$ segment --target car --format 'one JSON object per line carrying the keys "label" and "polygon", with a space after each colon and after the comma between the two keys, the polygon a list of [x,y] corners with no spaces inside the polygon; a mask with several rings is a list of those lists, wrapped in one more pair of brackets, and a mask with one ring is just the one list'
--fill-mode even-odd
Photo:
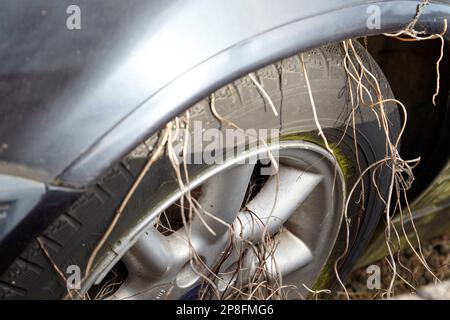
{"label": "car", "polygon": [[449,230],[450,168],[448,98],[450,92],[447,21],[450,16],[450,1],[359,0],[275,1],[230,0],[226,1],[93,0],[12,0],[4,2],[0,14],[0,97],[0,299],[198,299],[307,298],[340,288],[353,268],[365,265],[418,241]]}

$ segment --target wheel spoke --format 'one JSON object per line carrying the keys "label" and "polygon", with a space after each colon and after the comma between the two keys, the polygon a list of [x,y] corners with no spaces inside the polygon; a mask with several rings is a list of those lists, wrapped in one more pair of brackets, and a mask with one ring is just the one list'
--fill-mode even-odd
{"label": "wheel spoke", "polygon": [[267,270],[275,274],[279,272],[283,277],[306,265],[313,259],[313,255],[311,251],[305,243],[291,232],[284,228],[280,233],[278,239],[279,242],[274,253],[266,263]]}
{"label": "wheel spoke", "polygon": [[[278,180],[276,176],[272,176],[266,183],[260,192],[256,195],[254,199],[247,204],[245,211],[239,213],[238,218],[235,223],[235,230],[238,230],[237,234],[241,234],[244,239],[251,241],[260,241],[265,229],[269,234],[275,234],[292,214],[296,209],[308,196],[320,182],[323,179],[321,175],[308,172],[287,166],[280,166],[278,176]],[[279,182],[277,191],[277,181]]]}
{"label": "wheel spoke", "polygon": [[[202,194],[199,199],[202,210],[202,217],[195,217],[192,226],[192,233],[201,235],[204,240],[208,242],[213,242],[219,237],[226,233],[229,229],[228,225],[232,224],[240,210],[246,193],[254,167],[254,165],[240,165],[213,177],[202,187]],[[205,224],[216,234],[214,235],[206,228]]]}
{"label": "wheel spoke", "polygon": [[[308,246],[300,239],[288,230],[283,228],[276,238],[275,247],[272,254],[264,260],[263,267],[273,279],[280,277],[284,277],[297,270],[305,266],[312,261],[313,255]],[[243,259],[238,273],[235,275],[235,264],[229,264],[218,283],[218,289],[223,292],[228,288],[232,287],[235,283],[246,284],[253,276],[258,264],[259,259],[254,252],[255,251],[249,250]]]}
{"label": "wheel spoke", "polygon": [[125,265],[128,272],[128,276],[125,281],[113,296],[112,299],[142,298],[149,295],[154,298],[156,296],[150,289],[156,284],[166,277],[177,263],[176,253],[171,248],[167,237],[165,237],[153,227],[143,234],[128,252],[122,257],[122,261]]}
{"label": "wheel spoke", "polygon": [[170,250],[165,237],[153,228],[142,236],[141,236],[134,246],[124,255],[123,260],[128,270],[141,278],[154,279],[163,276],[169,270],[171,265],[173,262],[173,258],[169,256]]}

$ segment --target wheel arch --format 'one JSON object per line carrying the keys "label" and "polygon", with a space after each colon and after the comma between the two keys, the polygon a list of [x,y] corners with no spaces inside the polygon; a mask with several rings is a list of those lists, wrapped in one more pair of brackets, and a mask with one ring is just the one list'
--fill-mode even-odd
{"label": "wheel arch", "polygon": [[[266,30],[249,38],[237,38],[234,44],[224,48],[183,72],[162,86],[119,122],[65,170],[58,178],[63,184],[74,186],[82,185],[105,170],[110,164],[119,159],[140,142],[160,128],[170,119],[215,90],[250,71],[301,51],[307,50],[324,44],[358,36],[375,35],[400,29],[404,27],[415,13],[417,1],[349,1],[338,5],[330,1],[320,1],[321,4],[328,3],[327,10],[310,16],[304,12],[297,19],[284,23],[274,20],[269,23]],[[443,17],[450,15],[450,6],[442,4],[432,4],[423,15],[420,27],[432,32],[442,31]],[[368,8],[372,4],[380,7],[382,22],[381,29],[372,30],[367,28]],[[271,4],[266,7],[262,6],[261,10],[271,10]],[[297,8],[307,7],[304,3],[300,2]],[[329,26],[340,26],[335,28]]]}

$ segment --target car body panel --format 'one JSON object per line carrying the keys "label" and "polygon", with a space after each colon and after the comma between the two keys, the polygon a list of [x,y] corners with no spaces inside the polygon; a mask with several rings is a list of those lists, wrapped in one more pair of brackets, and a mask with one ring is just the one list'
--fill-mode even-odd
{"label": "car body panel", "polygon": [[[146,138],[157,131],[168,120],[219,87],[256,68],[303,50],[352,37],[382,33],[403,28],[415,16],[417,0],[374,0],[285,0],[281,1],[259,0],[199,1],[95,0],[8,0],[2,4],[0,15],[0,94],[0,173],[46,183],[47,193],[23,221],[27,226],[32,221],[40,221],[31,232],[12,233],[1,243],[0,247],[19,252],[27,242],[42,231],[57,211],[93,182],[112,165]],[[420,21],[431,32],[441,31],[443,18],[450,15],[449,1],[438,1],[429,6]],[[81,9],[81,30],[68,30],[66,26],[68,5],[78,5]],[[367,28],[368,8],[372,5],[379,6],[381,15],[381,29],[372,30]],[[3,267],[9,263],[6,258],[0,262]],[[22,221],[15,229],[23,229]]]}
{"label": "car body panel", "polygon": [[[79,187],[85,185],[102,172],[140,140],[160,127],[163,123],[210,91],[256,67],[292,53],[325,43],[363,34],[394,30],[403,27],[414,14],[417,1],[411,1],[323,0],[312,3],[306,0],[262,1],[147,1],[143,0],[123,1],[81,0],[77,1],[43,0],[32,1],[13,0],[9,9],[1,10],[2,41],[0,73],[1,93],[4,98],[0,111],[0,141],[5,147],[0,155],[0,162],[17,167],[16,173],[51,183],[62,173],[59,182]],[[66,7],[76,3],[81,9],[81,30],[66,29]],[[367,30],[368,4],[381,6],[382,30]],[[434,17],[441,15],[449,8],[436,4],[426,12]]]}

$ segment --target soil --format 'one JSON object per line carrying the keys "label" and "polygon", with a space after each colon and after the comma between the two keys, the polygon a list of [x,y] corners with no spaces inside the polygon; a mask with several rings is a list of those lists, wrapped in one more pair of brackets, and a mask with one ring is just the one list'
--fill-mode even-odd
{"label": "soil", "polygon": [[[381,288],[371,290],[367,288],[367,280],[370,275],[365,267],[353,271],[346,284],[351,299],[381,299],[389,285],[392,278],[392,272],[386,259],[383,259],[374,263],[380,267],[381,271]],[[446,280],[450,279],[450,231],[438,237],[423,243],[422,246],[423,253],[430,268],[441,280]],[[408,248],[403,250],[399,254],[399,258],[402,263],[409,271],[401,267],[397,262],[398,273],[417,289],[425,285],[434,283],[434,278],[426,269],[414,253],[412,249]],[[394,296],[408,294],[415,295],[415,291],[403,281],[397,277],[394,287]],[[337,299],[347,299],[343,291],[337,291]]]}

